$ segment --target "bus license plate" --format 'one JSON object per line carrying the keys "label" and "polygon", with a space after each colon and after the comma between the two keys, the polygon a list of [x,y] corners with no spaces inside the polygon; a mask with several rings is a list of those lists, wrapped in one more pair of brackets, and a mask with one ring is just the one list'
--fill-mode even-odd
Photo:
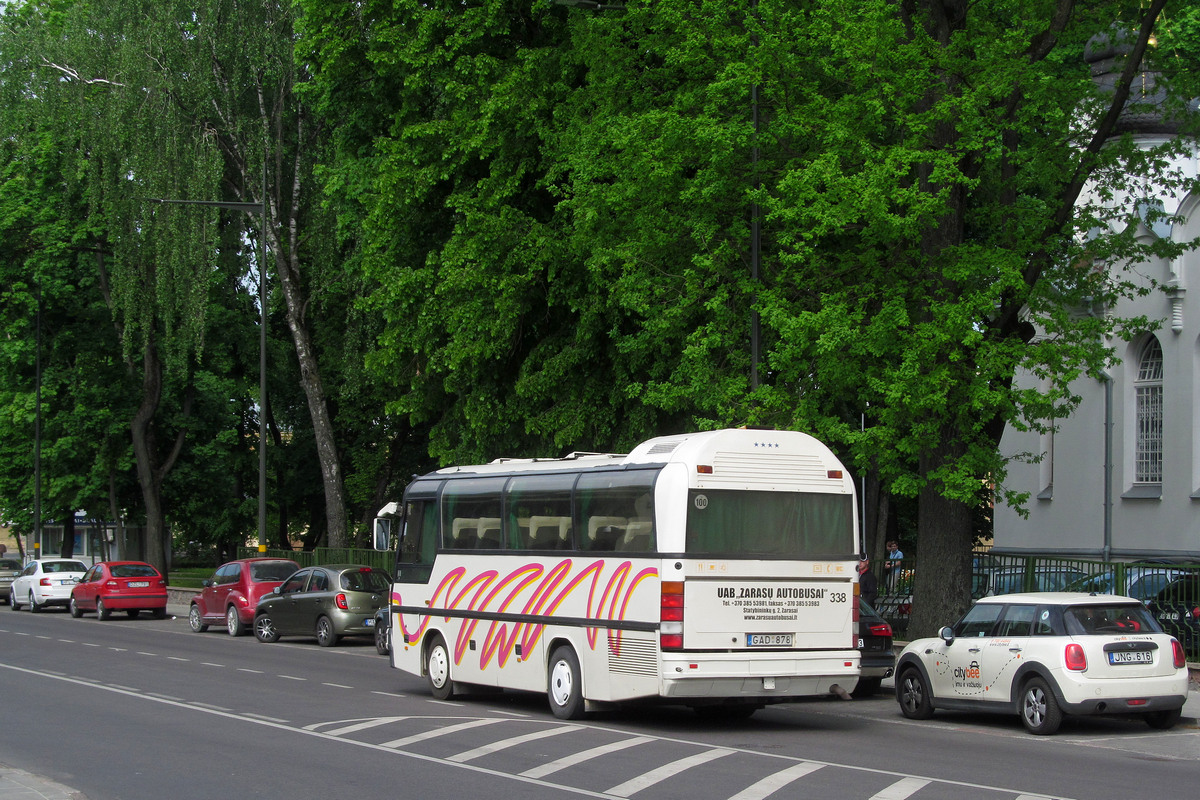
{"label": "bus license plate", "polygon": [[1153,653],[1150,651],[1120,651],[1109,653],[1109,663],[1113,665],[1128,664],[1148,664],[1153,663]]}
{"label": "bus license plate", "polygon": [[747,634],[747,647],[788,647],[792,646],[793,640],[793,634],[790,633],[786,634]]}

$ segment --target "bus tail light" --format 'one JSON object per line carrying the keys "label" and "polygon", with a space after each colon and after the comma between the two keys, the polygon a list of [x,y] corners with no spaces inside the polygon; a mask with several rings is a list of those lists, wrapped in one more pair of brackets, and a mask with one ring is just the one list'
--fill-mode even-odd
{"label": "bus tail light", "polygon": [[1087,668],[1087,661],[1085,653],[1082,646],[1077,643],[1068,643],[1065,649],[1064,656],[1065,665],[1068,670],[1075,671],[1085,671]]}
{"label": "bus tail light", "polygon": [[683,582],[663,581],[661,585],[660,620],[660,645],[662,650],[683,650]]}

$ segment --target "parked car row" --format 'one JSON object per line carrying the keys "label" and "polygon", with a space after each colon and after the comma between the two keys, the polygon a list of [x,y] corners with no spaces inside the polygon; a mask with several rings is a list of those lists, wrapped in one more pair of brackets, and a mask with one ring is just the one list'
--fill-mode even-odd
{"label": "parked car row", "polygon": [[354,564],[326,565],[302,568],[295,562],[285,559],[253,558],[232,561],[219,567],[212,577],[202,582],[202,591],[191,601],[188,618],[191,629],[197,633],[206,631],[210,625],[223,623],[230,636],[239,636],[252,631],[260,642],[271,643],[283,636],[313,636],[321,646],[334,646],[341,637],[356,635],[376,636],[377,614],[387,606],[391,583],[389,573],[372,567]]}
{"label": "parked car row", "polygon": [[[282,636],[312,636],[323,646],[333,646],[343,636],[363,635],[374,637],[381,654],[389,644],[386,629],[382,638],[377,634],[377,619],[385,619],[391,581],[386,571],[352,563],[303,568],[288,559],[252,558],[232,561],[220,566],[189,605],[188,626],[196,633],[207,631],[210,625],[221,624],[232,637],[254,632],[259,642],[275,642]],[[32,560],[13,574],[5,595],[13,611],[26,607],[34,613],[50,606],[66,606],[73,618],[94,612],[99,620],[109,619],[114,612],[122,611],[133,619],[144,611],[159,619],[165,617],[168,597],[165,576],[151,564],[134,561],[108,561],[89,566],[76,559],[47,558]]]}

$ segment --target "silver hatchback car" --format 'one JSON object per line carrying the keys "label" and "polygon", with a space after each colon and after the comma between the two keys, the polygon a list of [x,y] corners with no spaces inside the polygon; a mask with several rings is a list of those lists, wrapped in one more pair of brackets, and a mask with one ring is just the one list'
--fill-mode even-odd
{"label": "silver hatchback car", "polygon": [[21,572],[22,568],[21,561],[17,558],[4,557],[0,559],[0,602],[8,602],[11,585],[14,578]]}
{"label": "silver hatchback car", "polygon": [[391,579],[387,572],[367,566],[343,564],[302,568],[258,601],[253,624],[255,636],[262,642],[274,642],[284,635],[314,636],[321,646],[333,646],[341,636],[352,635],[374,636],[377,610],[386,606],[391,588]]}

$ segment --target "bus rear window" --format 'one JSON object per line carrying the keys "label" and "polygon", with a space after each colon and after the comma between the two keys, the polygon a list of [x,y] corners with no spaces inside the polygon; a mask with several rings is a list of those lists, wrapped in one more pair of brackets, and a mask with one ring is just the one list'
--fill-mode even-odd
{"label": "bus rear window", "polygon": [[711,555],[726,554],[793,557],[801,558],[844,557],[855,550],[853,523],[853,501],[851,495],[807,493],[721,490],[690,490],[686,534],[686,550],[689,555]]}

